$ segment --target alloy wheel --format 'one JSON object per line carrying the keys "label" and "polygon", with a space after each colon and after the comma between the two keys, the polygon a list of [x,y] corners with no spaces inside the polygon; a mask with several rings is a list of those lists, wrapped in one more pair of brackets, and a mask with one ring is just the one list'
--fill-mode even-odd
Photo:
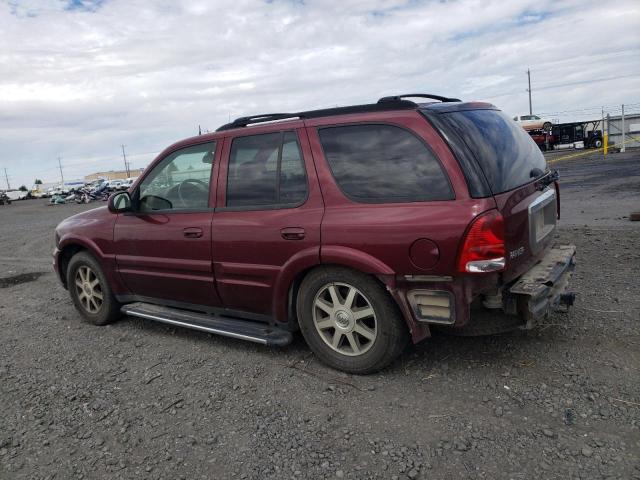
{"label": "alloy wheel", "polygon": [[78,268],[75,277],[75,287],[78,298],[84,309],[91,314],[95,314],[99,312],[103,303],[103,293],[99,279],[93,270],[89,266],[83,265]]}
{"label": "alloy wheel", "polygon": [[313,305],[313,319],[315,327],[323,341],[332,349],[337,352],[348,356],[356,356],[361,355],[368,351],[373,345],[377,336],[377,322],[375,312],[371,303],[361,291],[349,284],[336,282],[323,286],[315,297]]}

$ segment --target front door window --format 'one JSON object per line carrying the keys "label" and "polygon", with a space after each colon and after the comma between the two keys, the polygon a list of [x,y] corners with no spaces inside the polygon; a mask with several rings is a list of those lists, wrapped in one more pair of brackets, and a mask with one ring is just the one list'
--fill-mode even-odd
{"label": "front door window", "polygon": [[138,201],[138,210],[142,212],[174,210],[183,210],[204,209],[208,208],[212,165],[215,151],[215,141],[185,148],[172,153],[160,162],[145,178],[140,185]]}

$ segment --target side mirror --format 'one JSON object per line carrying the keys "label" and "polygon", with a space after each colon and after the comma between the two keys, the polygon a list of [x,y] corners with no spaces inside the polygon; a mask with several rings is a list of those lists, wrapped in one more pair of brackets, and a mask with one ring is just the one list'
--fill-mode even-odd
{"label": "side mirror", "polygon": [[110,196],[108,200],[108,208],[111,213],[120,213],[132,210],[131,209],[131,199],[129,193],[126,191],[122,192],[118,192]]}

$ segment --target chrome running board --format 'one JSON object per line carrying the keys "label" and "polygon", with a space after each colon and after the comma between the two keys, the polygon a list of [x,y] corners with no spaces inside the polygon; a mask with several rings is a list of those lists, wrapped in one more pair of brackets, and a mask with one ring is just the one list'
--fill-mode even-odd
{"label": "chrome running board", "polygon": [[269,346],[285,346],[292,342],[291,332],[261,323],[228,317],[212,315],[174,308],[155,305],[148,303],[137,302],[125,305],[121,308],[121,312],[125,315],[151,320],[175,326],[187,328],[228,337],[244,340]]}

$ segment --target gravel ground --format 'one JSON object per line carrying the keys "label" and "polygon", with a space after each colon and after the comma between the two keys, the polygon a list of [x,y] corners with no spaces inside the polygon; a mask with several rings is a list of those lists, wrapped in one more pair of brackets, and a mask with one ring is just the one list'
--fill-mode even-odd
{"label": "gravel ground", "polygon": [[628,222],[629,209],[640,210],[640,152],[611,155],[604,165],[596,154],[558,163],[564,182],[562,193],[564,213],[557,241],[577,244],[579,261],[572,285],[578,294],[577,305],[567,314],[557,314],[535,331],[478,338],[436,336],[410,348],[393,366],[378,374],[364,377],[342,374],[319,365],[298,334],[292,346],[278,350],[130,318],[103,328],[82,323],[51,270],[52,229],[61,219],[91,206],[45,206],[43,200],[18,202],[0,209],[0,479],[144,478],[183,479],[212,478],[264,479],[269,478],[549,479],[640,478],[640,338],[639,317],[640,223]]}

